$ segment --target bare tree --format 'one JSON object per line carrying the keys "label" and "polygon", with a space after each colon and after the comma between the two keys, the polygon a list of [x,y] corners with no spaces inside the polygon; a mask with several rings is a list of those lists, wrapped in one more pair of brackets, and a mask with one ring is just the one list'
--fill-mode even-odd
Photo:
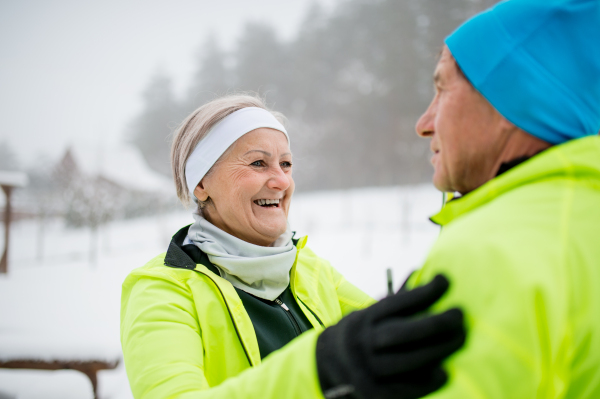
{"label": "bare tree", "polygon": [[90,229],[90,239],[89,258],[90,264],[94,266],[97,264],[98,254],[99,229],[104,225],[116,218],[123,212],[125,196],[123,188],[101,177],[91,177],[79,175],[71,180],[63,193],[66,204],[66,208],[65,219],[68,225],[75,227],[86,227]]}

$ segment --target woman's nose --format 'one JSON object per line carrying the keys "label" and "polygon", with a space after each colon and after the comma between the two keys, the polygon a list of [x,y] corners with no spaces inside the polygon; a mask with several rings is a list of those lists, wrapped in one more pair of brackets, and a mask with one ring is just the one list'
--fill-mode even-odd
{"label": "woman's nose", "polygon": [[280,166],[276,166],[278,167],[273,168],[273,173],[269,179],[267,183],[267,187],[271,189],[280,190],[286,190],[290,185],[290,179],[288,175],[284,172]]}

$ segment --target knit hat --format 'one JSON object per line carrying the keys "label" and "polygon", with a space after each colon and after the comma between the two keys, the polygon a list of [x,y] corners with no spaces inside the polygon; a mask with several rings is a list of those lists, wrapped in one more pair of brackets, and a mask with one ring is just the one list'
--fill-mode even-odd
{"label": "knit hat", "polygon": [[585,136],[598,134],[600,130],[600,0],[506,0],[468,20],[446,39],[446,44],[458,64],[472,85],[508,120],[528,133],[552,144],[557,144]]}

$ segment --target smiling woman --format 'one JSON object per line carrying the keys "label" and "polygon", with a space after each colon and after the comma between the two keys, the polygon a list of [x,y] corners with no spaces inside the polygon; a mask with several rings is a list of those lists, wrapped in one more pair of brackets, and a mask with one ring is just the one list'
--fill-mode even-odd
{"label": "smiling woman", "polygon": [[[123,285],[121,316],[121,339],[127,372],[135,398],[342,398],[417,398],[444,385],[446,377],[440,366],[442,360],[462,345],[464,336],[461,311],[452,310],[440,315],[423,317],[422,313],[446,291],[448,284],[442,277],[422,289],[398,293],[364,310],[375,301],[343,278],[326,260],[320,258],[306,246],[306,237],[296,239],[287,221],[294,187],[289,136],[280,115],[267,110],[261,99],[250,96],[229,96],[212,101],[193,112],[181,125],[175,134],[172,149],[172,168],[178,195],[184,204],[198,203],[193,214],[195,222],[175,234],[166,252],[130,274]],[[352,316],[338,321],[353,311]]]}
{"label": "smiling woman", "polygon": [[[287,217],[294,188],[294,182],[292,176],[292,155],[289,149],[287,137],[284,133],[270,128],[259,128],[239,138],[220,159],[212,170],[194,189],[194,196],[203,203],[202,213],[207,220],[228,233],[256,245],[269,246],[286,231]],[[219,207],[214,206],[218,203]]]}

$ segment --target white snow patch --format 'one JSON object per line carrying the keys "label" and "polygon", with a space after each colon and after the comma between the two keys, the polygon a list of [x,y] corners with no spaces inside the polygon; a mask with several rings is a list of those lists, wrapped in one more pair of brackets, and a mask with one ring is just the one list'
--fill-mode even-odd
{"label": "white snow patch", "polygon": [[298,232],[297,236],[308,235],[308,246],[320,256],[326,259],[351,282],[372,296],[379,299],[386,295],[386,268],[392,268],[396,291],[411,272],[422,265],[429,250],[439,233],[439,227],[429,221],[429,217],[438,212],[442,204],[442,195],[430,185],[406,186],[356,189],[314,193],[300,195],[293,199],[289,216],[291,228]]}
{"label": "white snow patch", "polygon": [[[100,255],[96,262],[89,262],[89,232],[85,229],[69,230],[59,221],[54,221],[43,234],[43,250],[39,251],[38,225],[36,221],[16,222],[11,237],[11,252],[8,275],[0,276],[0,360],[30,358],[52,360],[120,360],[119,321],[121,284],[128,273],[166,250],[171,236],[180,228],[193,222],[190,211],[112,223],[100,233]],[[440,229],[427,220],[441,208],[441,195],[427,185],[347,190],[295,195],[289,215],[291,228],[298,232],[297,236],[308,235],[308,246],[338,269],[347,279],[376,299],[386,295],[386,268],[393,268],[396,291],[412,270],[421,266]],[[90,397],[91,388],[85,376],[75,371],[56,372],[0,369],[0,392],[17,392],[19,398]],[[99,390],[102,398],[123,399],[131,397],[122,361],[118,369],[99,372]]]}
{"label": "white snow patch", "polygon": [[93,399],[93,393],[91,385],[87,377],[81,373],[71,370],[46,371],[38,370],[14,370],[0,369],[0,398],[4,397],[18,399]]}

